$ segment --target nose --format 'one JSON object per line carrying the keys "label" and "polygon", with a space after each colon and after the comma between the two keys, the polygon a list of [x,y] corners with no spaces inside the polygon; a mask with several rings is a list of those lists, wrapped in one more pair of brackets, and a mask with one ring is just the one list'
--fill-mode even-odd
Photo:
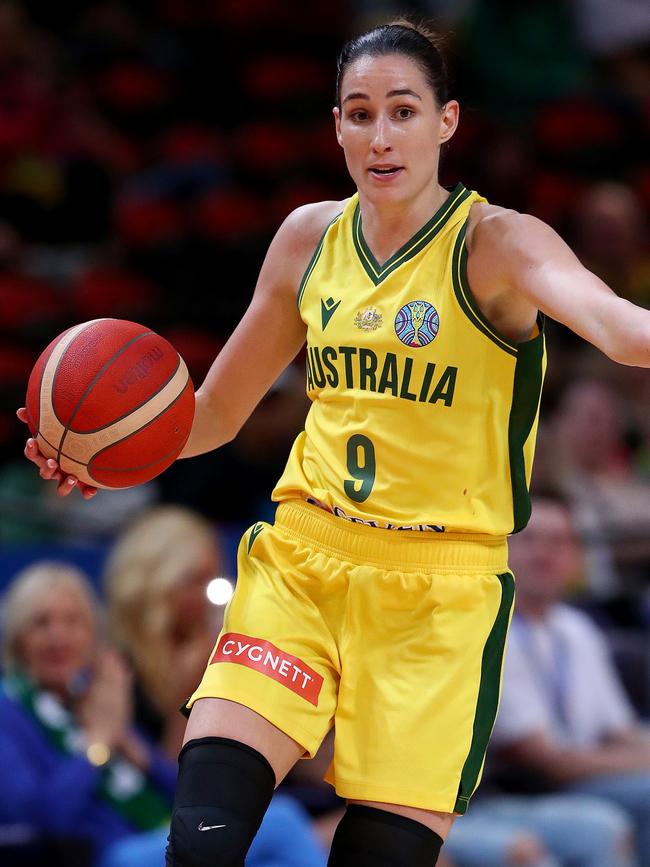
{"label": "nose", "polygon": [[392,146],[390,142],[390,135],[387,120],[380,116],[375,123],[371,145],[373,152],[380,154],[386,153],[392,151]]}

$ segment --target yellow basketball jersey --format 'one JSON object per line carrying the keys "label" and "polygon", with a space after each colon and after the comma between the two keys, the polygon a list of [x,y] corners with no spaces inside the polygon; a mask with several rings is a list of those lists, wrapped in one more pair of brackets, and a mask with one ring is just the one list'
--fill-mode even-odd
{"label": "yellow basketball jersey", "polygon": [[308,499],[343,517],[382,527],[504,535],[525,527],[531,511],[528,491],[545,363],[544,339],[541,318],[534,337],[518,345],[499,335],[483,315],[468,289],[465,233],[471,204],[486,199],[458,184],[436,214],[399,250],[380,266],[365,241],[357,194],[325,231],[301,282],[297,301],[307,329],[307,392],[312,401],[303,432],[296,438],[284,473],[273,492],[273,500]]}

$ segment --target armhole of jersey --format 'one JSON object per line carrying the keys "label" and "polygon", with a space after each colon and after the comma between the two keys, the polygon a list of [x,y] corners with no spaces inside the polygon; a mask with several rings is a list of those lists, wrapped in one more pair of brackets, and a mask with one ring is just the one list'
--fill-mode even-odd
{"label": "armhole of jersey", "polygon": [[520,344],[514,373],[512,397],[508,426],[508,443],[513,509],[513,534],[520,531],[527,525],[531,512],[531,505],[528,484],[529,471],[533,468],[526,464],[525,446],[538,419],[545,367],[544,317],[539,313],[537,323],[537,333],[527,341]]}
{"label": "armhole of jersey", "polygon": [[325,238],[330,228],[340,217],[341,217],[342,212],[334,217],[327,226],[324,231],[309,262],[301,280],[297,296],[297,304],[299,310],[300,308],[303,295],[308,281],[317,263],[320,256]]}
{"label": "armhole of jersey", "polygon": [[467,273],[467,266],[468,254],[466,240],[467,219],[460,228],[454,247],[452,258],[452,282],[455,295],[460,307],[474,326],[505,352],[515,357],[518,353],[518,345],[499,334],[480,309],[470,289]]}

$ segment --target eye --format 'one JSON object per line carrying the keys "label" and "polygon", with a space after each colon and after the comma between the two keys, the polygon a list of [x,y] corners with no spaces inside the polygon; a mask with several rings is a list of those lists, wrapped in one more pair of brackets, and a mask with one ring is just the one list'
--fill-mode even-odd
{"label": "eye", "polygon": [[406,120],[413,116],[415,113],[413,109],[406,107],[399,107],[396,112],[397,117],[401,120]]}
{"label": "eye", "polygon": [[364,121],[368,119],[368,112],[362,109],[358,109],[353,111],[348,115],[349,119],[355,122],[360,122]]}

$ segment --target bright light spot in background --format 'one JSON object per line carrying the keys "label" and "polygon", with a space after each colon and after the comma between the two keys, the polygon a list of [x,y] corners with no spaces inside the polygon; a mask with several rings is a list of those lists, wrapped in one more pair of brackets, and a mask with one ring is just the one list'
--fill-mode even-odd
{"label": "bright light spot in background", "polygon": [[206,590],[209,601],[214,604],[221,606],[226,605],[232,596],[234,591],[234,587],[231,581],[225,578],[215,578],[209,582]]}

